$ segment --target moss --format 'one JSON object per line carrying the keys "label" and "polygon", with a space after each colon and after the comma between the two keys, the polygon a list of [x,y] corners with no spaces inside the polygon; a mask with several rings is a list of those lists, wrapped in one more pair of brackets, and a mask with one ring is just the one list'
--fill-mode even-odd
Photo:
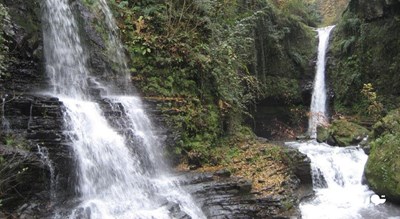
{"label": "moss", "polygon": [[329,138],[330,136],[329,131],[327,127],[319,126],[317,128],[317,141],[320,142],[326,142]]}
{"label": "moss", "polygon": [[394,201],[400,202],[400,134],[386,134],[371,143],[371,149],[370,154],[365,170],[365,175],[371,188],[379,194],[383,194]]}
{"label": "moss", "polygon": [[[334,109],[342,113],[348,113],[366,116],[367,112],[368,104],[361,92],[364,84],[372,83],[376,90],[377,96],[377,101],[381,102],[387,110],[396,109],[399,105],[400,76],[398,72],[400,69],[400,40],[399,36],[400,28],[400,12],[395,10],[398,6],[390,6],[377,18],[368,20],[361,12],[361,14],[355,9],[358,3],[352,0],[350,4],[350,9],[346,11],[341,21],[334,30],[334,34],[331,51],[332,57],[329,61],[328,72],[333,89],[335,93],[335,106],[341,107]],[[368,7],[375,7],[372,1]]]}
{"label": "moss", "polygon": [[320,127],[316,130],[318,131],[317,136],[317,140],[320,142],[328,142],[329,144],[333,144],[339,146],[346,146],[355,145],[362,141],[362,139],[368,135],[369,131],[365,128],[357,124],[348,121],[343,119],[339,120],[334,120],[330,126],[325,128],[326,127]]}
{"label": "moss", "polygon": [[371,143],[371,149],[369,158],[365,169],[365,173],[368,183],[375,192],[386,195],[390,199],[394,201],[400,202],[400,108],[392,111],[373,126],[374,139]]}
{"label": "moss", "polygon": [[400,109],[397,109],[392,111],[386,116],[376,123],[373,127],[373,137],[377,138],[384,135],[389,134],[395,134],[400,133]]}

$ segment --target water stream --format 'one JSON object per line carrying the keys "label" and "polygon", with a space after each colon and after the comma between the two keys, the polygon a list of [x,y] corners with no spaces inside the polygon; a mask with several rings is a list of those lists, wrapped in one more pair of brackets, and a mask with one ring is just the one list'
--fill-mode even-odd
{"label": "water stream", "polygon": [[[362,182],[364,167],[368,157],[361,148],[357,146],[347,147],[333,147],[323,143],[318,143],[314,140],[306,142],[286,142],[288,146],[296,148],[301,152],[307,155],[311,160],[313,187],[316,195],[300,204],[303,219],[385,219],[389,218],[394,219],[400,219],[400,209],[397,207],[388,203],[377,205],[371,202],[371,196],[376,194],[365,185]],[[310,112],[309,129],[309,133],[312,138],[316,138],[316,130],[318,125],[323,125],[327,123],[326,102],[325,73],[325,56],[329,43],[329,35],[334,26],[318,29],[319,40],[317,69],[314,83],[314,87]]]}
{"label": "water stream", "polygon": [[[111,126],[98,103],[99,98],[91,96],[89,90],[92,85],[102,86],[90,73],[87,63],[87,56],[83,48],[75,19],[70,7],[68,0],[45,0],[43,14],[46,67],[53,87],[51,93],[62,101],[66,109],[64,113],[65,134],[72,143],[72,148],[78,168],[76,172],[78,179],[76,190],[78,197],[78,204],[66,213],[57,213],[54,217],[65,218],[117,218],[121,219],[148,218],[172,218],[168,205],[177,204],[180,209],[193,218],[206,218],[202,212],[188,193],[181,189],[177,180],[167,173],[160,150],[161,143],[154,133],[154,128],[142,105],[140,98],[134,95],[117,96],[110,91],[105,91],[102,97],[108,100],[112,108],[117,108],[126,119],[115,127]],[[106,15],[109,25],[114,25],[110,11],[105,1],[99,0],[103,11]],[[118,56],[122,56],[121,46],[115,35],[116,30],[113,26],[110,35],[114,43],[119,44],[116,52]],[[126,62],[119,60],[122,70],[122,77],[126,79]]]}
{"label": "water stream", "polygon": [[287,146],[298,148],[300,152],[306,154],[311,160],[313,184],[315,195],[312,199],[304,201],[300,206],[301,211],[304,219],[318,219],[322,218],[329,219],[385,219],[390,218],[395,219],[400,219],[400,209],[397,207],[388,203],[377,205],[371,203],[371,197],[375,193],[362,183],[364,167],[368,157],[361,148],[355,146],[342,148],[340,147],[333,147],[326,144],[320,144],[313,140],[308,142],[288,142]]}

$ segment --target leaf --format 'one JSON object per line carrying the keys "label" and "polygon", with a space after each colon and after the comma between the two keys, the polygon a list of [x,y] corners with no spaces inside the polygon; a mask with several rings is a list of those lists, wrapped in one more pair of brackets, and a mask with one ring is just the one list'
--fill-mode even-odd
{"label": "leaf", "polygon": [[127,7],[128,7],[129,3],[128,1],[121,1],[118,5],[119,8],[123,9]]}

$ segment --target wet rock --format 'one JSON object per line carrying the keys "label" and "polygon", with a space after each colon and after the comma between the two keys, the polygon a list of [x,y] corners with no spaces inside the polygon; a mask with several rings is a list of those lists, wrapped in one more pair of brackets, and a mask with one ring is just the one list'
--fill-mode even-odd
{"label": "wet rock", "polygon": [[214,176],[221,177],[229,177],[231,176],[231,172],[226,169],[222,169],[217,171],[214,173]]}
{"label": "wet rock", "polygon": [[304,154],[300,152],[296,149],[289,148],[287,151],[288,156],[289,160],[288,163],[294,174],[294,175],[300,179],[302,184],[312,184],[311,167],[311,160]]}
{"label": "wet rock", "polygon": [[297,137],[296,135],[296,140],[302,141],[305,140],[309,140],[310,138],[310,136],[308,135],[298,135]]}
{"label": "wet rock", "polygon": [[173,218],[180,219],[193,219],[188,214],[181,210],[179,204],[172,202],[167,202],[165,205],[169,212],[170,212],[170,216]]}
{"label": "wet rock", "polygon": [[[30,218],[26,215],[38,215],[45,214],[50,201],[50,184],[53,177],[57,177],[57,186],[54,191],[61,200],[74,193],[74,162],[71,153],[69,142],[63,133],[63,107],[60,101],[56,98],[38,95],[21,95],[17,97],[10,97],[4,101],[4,118],[10,123],[8,128],[1,137],[7,145],[0,146],[0,155],[8,162],[16,162],[16,172],[21,172],[16,179],[9,183],[17,185],[5,195],[9,198],[3,199],[2,206],[10,212],[21,214],[21,217]],[[42,154],[38,153],[39,147],[54,163],[49,163],[44,159]],[[24,203],[37,203],[36,206],[29,205],[29,208],[25,208]]]}
{"label": "wet rock", "polygon": [[250,181],[234,177],[227,177],[223,178],[219,177],[212,177],[216,173],[200,173],[190,172],[183,175],[182,183],[185,189],[191,193],[197,201],[208,218],[280,218],[278,217],[289,218],[281,214],[284,208],[282,203],[286,196],[276,196],[258,197],[251,193],[252,185]]}
{"label": "wet rock", "polygon": [[11,19],[6,25],[4,32],[6,41],[6,45],[9,49],[10,53],[8,54],[10,61],[7,70],[8,76],[0,78],[0,83],[5,81],[0,88],[0,92],[8,92],[12,93],[25,92],[41,89],[47,87],[46,75],[43,70],[43,47],[42,38],[40,1],[38,0],[27,1],[21,0],[4,0],[3,3],[8,9]]}

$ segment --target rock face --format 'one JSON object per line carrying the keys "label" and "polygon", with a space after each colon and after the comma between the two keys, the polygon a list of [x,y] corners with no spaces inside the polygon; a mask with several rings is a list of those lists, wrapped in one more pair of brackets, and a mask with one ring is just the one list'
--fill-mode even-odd
{"label": "rock face", "polygon": [[[44,69],[40,0],[4,0],[0,1],[10,9],[11,23],[4,32],[8,40],[12,58],[8,71],[10,75],[6,78],[1,80],[0,97],[2,131],[0,135],[0,168],[7,168],[9,163],[17,161],[14,169],[5,171],[9,173],[17,172],[5,186],[14,185],[11,190],[1,190],[2,207],[6,216],[17,218],[45,218],[52,214],[54,209],[59,206],[74,204],[72,198],[76,196],[75,185],[76,185],[75,164],[69,141],[63,133],[64,129],[63,105],[57,98],[46,96],[35,92],[48,89],[48,79]],[[251,191],[251,183],[245,180],[227,177],[226,173],[219,173],[215,176],[206,174],[193,177],[189,175],[187,180],[182,180],[188,190],[198,199],[207,215],[211,218],[284,218],[283,210],[294,209],[290,216],[298,216],[297,207],[299,198],[288,200],[280,196],[257,198]],[[90,24],[93,18],[84,5],[78,1],[72,1],[79,17],[82,30],[85,34],[84,38],[89,44],[91,70],[102,80],[107,80],[105,73],[113,71],[101,51],[104,47],[104,41]],[[293,170],[300,180],[309,183],[310,173],[306,158],[294,153]],[[168,207],[177,218],[186,218],[174,203],[167,203]],[[180,136],[161,130],[162,134],[168,136],[167,141],[173,141]],[[99,97],[101,88],[92,87],[93,96]],[[104,110],[112,119],[120,117],[115,112]],[[299,179],[293,179],[289,186],[299,186]],[[99,99],[98,101],[102,107],[107,107],[107,100]],[[156,118],[162,118],[158,112],[152,111]],[[154,103],[148,101],[150,108]]]}
{"label": "rock face", "polygon": [[[63,200],[70,194],[74,194],[74,185],[73,160],[69,150],[69,146],[62,132],[63,128],[62,104],[56,98],[36,95],[22,95],[12,98],[8,98],[3,102],[4,116],[2,119],[3,128],[5,123],[7,123],[7,128],[3,130],[1,137],[3,141],[1,148],[1,156],[6,163],[2,168],[12,168],[9,164],[16,163],[15,171],[19,172],[8,184],[16,185],[13,189],[2,194],[3,206],[9,212],[15,213],[18,218],[22,215],[40,215],[48,210],[47,208],[54,204],[55,196],[59,200]],[[57,184],[50,183],[56,180]]]}
{"label": "rock face", "polygon": [[302,185],[306,185],[312,186],[311,166],[311,162],[310,158],[306,155],[300,152],[296,149],[288,149],[287,152],[288,156],[290,160],[288,161],[292,170],[292,171],[297,178],[300,179]]}
{"label": "rock face", "polygon": [[199,204],[208,218],[213,218],[217,219],[221,218],[290,218],[290,216],[298,217],[299,213],[296,209],[292,209],[291,213],[285,212],[289,206],[285,206],[285,200],[284,196],[257,197],[251,193],[251,182],[237,178],[221,178],[217,177],[212,173],[187,173],[183,181],[184,187],[197,199]]}
{"label": "rock face", "polygon": [[373,132],[375,140],[371,142],[371,151],[365,169],[365,174],[368,184],[376,193],[385,195],[390,200],[394,202],[400,203],[400,108],[391,112],[379,122],[375,124]]}
{"label": "rock face", "polygon": [[4,38],[7,40],[6,45],[9,49],[8,57],[10,62],[8,67],[6,77],[1,77],[0,82],[2,85],[0,88],[0,94],[6,91],[10,93],[14,92],[28,92],[36,90],[41,90],[47,88],[47,80],[46,75],[43,70],[43,45],[42,40],[41,17],[40,1],[36,0],[29,1],[19,0],[2,0],[3,5],[7,7],[11,20],[4,29]]}
{"label": "rock face", "polygon": [[351,0],[348,8],[343,15],[342,19],[336,26],[334,33],[333,40],[330,52],[331,56],[328,60],[327,70],[335,95],[335,106],[340,106],[335,110],[340,110],[344,108],[351,112],[366,114],[367,105],[364,97],[360,92],[363,88],[364,84],[371,83],[383,105],[389,110],[399,107],[399,98],[398,91],[400,87],[398,83],[399,79],[398,72],[400,68],[400,38],[397,37],[400,30],[400,25],[397,21],[400,11],[400,2],[396,0],[392,1],[386,0]]}

